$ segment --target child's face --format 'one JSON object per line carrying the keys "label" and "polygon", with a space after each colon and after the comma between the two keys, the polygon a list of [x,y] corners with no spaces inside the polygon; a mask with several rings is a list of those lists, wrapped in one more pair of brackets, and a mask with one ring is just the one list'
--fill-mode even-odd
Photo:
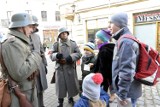
{"label": "child's face", "polygon": [[85,55],[89,55],[93,53],[89,51],[85,49],[84,48],[84,53]]}
{"label": "child's face", "polygon": [[101,39],[97,38],[96,39],[96,44],[98,45],[103,43],[103,41]]}

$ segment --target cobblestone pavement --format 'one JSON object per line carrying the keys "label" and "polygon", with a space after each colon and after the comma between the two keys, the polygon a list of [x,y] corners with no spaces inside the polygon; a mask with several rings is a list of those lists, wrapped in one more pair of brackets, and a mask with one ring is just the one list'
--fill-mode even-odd
{"label": "cobblestone pavement", "polygon": [[[155,86],[150,87],[148,86],[143,86],[143,94],[142,96],[138,101],[137,107],[160,107],[160,83],[159,83]],[[44,99],[45,107],[57,107],[58,103],[57,98],[55,92],[55,84],[50,84],[50,81],[54,71],[54,62],[51,62],[50,58],[49,60],[49,56],[45,56],[47,57],[48,65],[48,75],[47,73],[48,88],[49,89],[45,90],[44,95]],[[64,103],[64,107],[72,107],[69,103],[68,105],[67,98],[65,98]],[[81,74],[80,67],[78,64],[77,69],[78,76],[80,79]],[[117,107],[116,103],[116,99],[114,102],[110,103],[110,107]],[[75,99],[75,101],[77,101],[79,97],[80,96],[76,96]],[[136,94],[136,89],[135,92]]]}

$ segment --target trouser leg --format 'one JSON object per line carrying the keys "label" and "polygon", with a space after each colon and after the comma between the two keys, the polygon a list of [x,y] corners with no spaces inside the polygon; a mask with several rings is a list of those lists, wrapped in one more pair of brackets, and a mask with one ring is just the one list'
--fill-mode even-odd
{"label": "trouser leg", "polygon": [[38,103],[39,107],[44,107],[43,94],[43,92],[39,92],[41,93],[38,93]]}

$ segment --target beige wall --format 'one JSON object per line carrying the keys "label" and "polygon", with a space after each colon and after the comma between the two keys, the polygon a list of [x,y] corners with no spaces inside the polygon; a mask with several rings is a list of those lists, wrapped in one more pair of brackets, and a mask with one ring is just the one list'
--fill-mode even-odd
{"label": "beige wall", "polygon": [[[90,8],[90,11],[88,7],[86,10],[81,8],[80,10],[75,10],[78,12],[75,14],[79,14],[81,18],[82,21],[80,25],[77,24],[73,25],[75,29],[77,28],[77,29],[77,30],[74,30],[73,29],[73,33],[74,33],[76,37],[76,33],[77,31],[80,32],[80,29],[83,33],[82,33],[84,38],[86,38],[87,35],[86,28],[86,21],[93,19],[96,19],[108,17],[108,18],[114,13],[121,11],[127,12],[129,17],[129,21],[128,25],[129,29],[133,32],[132,33],[134,32],[133,19],[133,13],[143,12],[146,11],[151,10],[155,10],[160,9],[160,0],[145,0],[142,2],[136,2],[129,4],[127,4],[123,5],[123,4],[120,6],[113,6],[113,8],[111,4],[110,9],[107,5],[101,8],[94,9]],[[85,39],[84,42],[84,43],[87,42],[87,39]],[[78,18],[77,20],[75,16],[75,21],[78,20]],[[134,0],[136,1],[138,1],[138,0]],[[107,22],[106,25],[107,27]],[[135,1],[133,0],[131,0],[133,1]],[[94,24],[93,26],[95,26]],[[79,28],[79,31],[78,29],[78,28]]]}

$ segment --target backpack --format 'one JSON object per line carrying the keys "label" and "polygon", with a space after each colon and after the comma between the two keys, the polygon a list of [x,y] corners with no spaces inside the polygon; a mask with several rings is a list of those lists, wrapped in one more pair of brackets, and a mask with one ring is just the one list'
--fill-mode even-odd
{"label": "backpack", "polygon": [[[160,69],[159,62],[160,64],[160,59],[158,51],[157,51],[150,47],[146,44],[140,41],[133,36],[129,35],[123,35],[118,41],[118,45],[120,40],[120,39],[124,38],[128,38],[133,40],[139,44],[139,49],[140,49],[139,51],[140,53],[137,67],[136,72],[134,78],[140,82],[145,85],[152,86],[156,84],[159,80],[158,80],[160,77]],[[119,49],[119,44],[118,47]]]}

